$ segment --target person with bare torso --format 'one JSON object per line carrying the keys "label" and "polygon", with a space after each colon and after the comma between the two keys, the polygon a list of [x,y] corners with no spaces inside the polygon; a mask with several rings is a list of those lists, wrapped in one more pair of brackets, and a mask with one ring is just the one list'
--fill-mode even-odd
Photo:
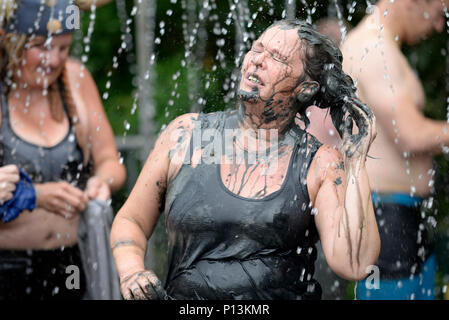
{"label": "person with bare torso", "polygon": [[[13,2],[0,0],[3,20],[1,37],[0,96],[0,141],[1,159],[0,178],[0,200],[4,203],[12,198],[20,169],[31,178],[36,197],[34,210],[23,210],[13,221],[0,221],[0,299],[21,299],[82,298],[86,289],[79,252],[77,234],[80,217],[90,200],[99,199],[106,201],[123,185],[126,175],[125,167],[120,164],[112,130],[105,113],[94,81],[86,68],[79,62],[68,57],[74,31],[66,25],[67,11],[72,2],[65,0],[43,2],[39,0],[21,0],[16,7],[8,8]],[[67,276],[65,266],[74,265],[80,267],[81,285],[80,290],[68,290],[65,283]]]}
{"label": "person with bare torso", "polygon": [[369,290],[364,283],[359,283],[357,294],[359,299],[432,299],[434,295],[435,258],[432,252],[431,240],[426,235],[421,218],[420,207],[424,199],[431,194],[433,179],[432,156],[442,152],[442,146],[449,145],[448,123],[441,121],[436,121],[425,118],[422,112],[426,102],[422,85],[401,51],[401,44],[415,45],[434,32],[441,32],[444,27],[444,3],[440,0],[424,0],[420,1],[406,0],[393,2],[385,0],[380,0],[376,6],[371,7],[372,13],[366,16],[347,36],[342,48],[344,59],[343,68],[356,81],[359,98],[372,108],[378,120],[378,136],[371,149],[367,164],[381,238],[381,251],[378,262],[381,281],[379,290]]}
{"label": "person with bare torso", "polygon": [[[315,242],[320,238],[328,264],[337,274],[348,279],[360,279],[366,276],[365,269],[377,259],[380,244],[370,196],[370,188],[364,166],[366,153],[376,134],[375,119],[370,110],[354,97],[352,81],[341,69],[341,53],[331,41],[318,33],[307,23],[296,20],[284,20],[271,25],[253,45],[242,63],[237,109],[209,114],[185,114],[172,121],[159,137],[129,197],[114,219],[111,235],[111,245],[121,282],[124,299],[320,299],[320,286],[313,278],[313,267],[316,256]],[[314,137],[299,129],[294,122],[297,112],[305,118],[307,109],[314,101],[321,107],[331,107],[330,115],[343,136],[342,154],[329,146],[320,144]],[[146,244],[160,215],[164,210],[169,241],[168,275],[164,286],[154,273],[144,267]],[[359,134],[352,135],[352,118],[360,130]],[[346,111],[351,115],[344,119]]]}

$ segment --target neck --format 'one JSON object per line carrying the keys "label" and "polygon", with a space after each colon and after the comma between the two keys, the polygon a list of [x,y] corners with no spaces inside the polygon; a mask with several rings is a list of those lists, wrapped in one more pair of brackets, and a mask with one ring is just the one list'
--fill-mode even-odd
{"label": "neck", "polygon": [[[256,103],[244,102],[241,101],[238,108],[239,112],[239,125],[241,130],[248,131],[252,131],[256,133],[256,139],[258,131],[262,130],[266,133],[264,137],[259,137],[270,141],[270,130],[276,130],[276,134],[283,135],[290,127],[294,121],[295,114],[291,111],[291,107],[285,104],[281,107],[279,102],[266,103],[261,101]],[[279,109],[284,111],[279,112]]]}

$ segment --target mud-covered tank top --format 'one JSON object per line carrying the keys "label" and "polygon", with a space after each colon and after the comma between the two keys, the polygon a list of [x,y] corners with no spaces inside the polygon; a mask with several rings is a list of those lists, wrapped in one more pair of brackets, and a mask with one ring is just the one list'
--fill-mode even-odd
{"label": "mud-covered tank top", "polygon": [[[194,168],[188,163],[184,163],[176,176],[168,185],[165,204],[165,220],[168,236],[168,271],[165,285],[168,295],[175,299],[321,299],[321,287],[313,278],[318,236],[306,185],[306,179],[309,166],[320,145],[318,141],[300,129],[295,127],[287,133],[295,136],[295,144],[284,181],[279,190],[257,199],[245,198],[231,192],[222,182],[219,163],[209,164],[201,162]],[[195,123],[194,130],[216,129],[223,133],[223,128],[236,128],[237,120],[237,111],[229,111],[210,114],[201,114]]]}
{"label": "mud-covered tank top", "polygon": [[69,129],[64,139],[55,145],[50,147],[41,146],[25,141],[15,133],[11,126],[9,112],[8,100],[6,95],[1,94],[1,100],[2,122],[0,128],[0,165],[15,164],[28,174],[34,183],[40,183],[62,181],[66,181],[76,186],[81,189],[84,189],[88,178],[90,176],[91,164],[83,165],[83,153],[77,142],[75,129],[68,114],[67,106],[63,98],[62,89],[59,90],[64,111],[68,118],[69,122]]}

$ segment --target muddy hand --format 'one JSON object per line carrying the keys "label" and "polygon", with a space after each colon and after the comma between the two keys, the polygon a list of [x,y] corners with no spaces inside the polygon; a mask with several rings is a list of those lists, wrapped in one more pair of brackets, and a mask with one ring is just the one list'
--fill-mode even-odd
{"label": "muddy hand", "polygon": [[[342,150],[347,158],[352,158],[355,154],[357,158],[365,157],[369,149],[377,134],[376,127],[376,120],[374,115],[370,109],[365,105],[353,99],[349,98],[352,105],[348,110],[349,114],[345,120],[343,136],[343,141]],[[353,131],[353,120],[358,128],[358,133],[354,134]]]}
{"label": "muddy hand", "polygon": [[148,270],[142,270],[120,279],[120,283],[122,294],[125,300],[167,300],[168,298],[166,291],[163,289],[161,281],[158,278],[152,271]]}

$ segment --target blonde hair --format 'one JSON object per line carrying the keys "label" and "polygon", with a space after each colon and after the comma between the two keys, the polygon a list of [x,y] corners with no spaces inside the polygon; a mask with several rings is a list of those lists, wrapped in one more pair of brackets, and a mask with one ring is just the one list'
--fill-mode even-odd
{"label": "blonde hair", "polygon": [[28,37],[25,35],[16,34],[12,33],[2,33],[0,37],[1,38],[0,47],[0,74],[1,78],[0,81],[8,87],[12,84],[11,78],[14,70],[19,64],[22,59],[25,50],[25,46],[28,41]]}
{"label": "blonde hair", "polygon": [[[3,86],[1,94],[8,94],[13,84],[12,80],[13,72],[20,64],[23,58],[26,49],[26,45],[29,41],[30,37],[26,35],[13,33],[5,33],[2,28],[11,17],[14,11],[17,7],[17,2],[14,0],[0,0],[0,82]],[[82,131],[83,129],[80,123],[76,106],[72,93],[69,80],[67,65],[65,65],[57,81],[51,84],[49,88],[49,92],[50,112],[53,119],[60,123],[64,118],[64,112],[63,107],[59,98],[59,90],[62,89],[62,95],[67,107],[67,112],[75,129],[77,140],[85,156],[88,154],[88,143]],[[61,83],[62,88],[58,88]]]}
{"label": "blonde hair", "polygon": [[0,0],[0,28],[4,28],[3,27],[6,21],[10,19],[13,13],[17,6],[17,4],[15,0]]}
{"label": "blonde hair", "polygon": [[[88,154],[87,146],[88,144],[87,140],[82,133],[83,128],[80,123],[75,101],[73,97],[68,74],[67,65],[65,65],[58,79],[61,81],[56,81],[50,85],[48,93],[49,97],[51,117],[58,122],[64,121],[64,112],[62,104],[59,98],[60,94],[59,92],[62,88],[62,95],[67,107],[67,112],[75,129],[77,140],[85,156]],[[2,85],[2,91],[0,94],[8,94],[13,85],[12,76],[14,71],[20,64],[23,58],[24,53],[26,49],[26,44],[29,40],[29,36],[11,33],[0,33],[0,82]],[[60,88],[60,83],[63,87]]]}

